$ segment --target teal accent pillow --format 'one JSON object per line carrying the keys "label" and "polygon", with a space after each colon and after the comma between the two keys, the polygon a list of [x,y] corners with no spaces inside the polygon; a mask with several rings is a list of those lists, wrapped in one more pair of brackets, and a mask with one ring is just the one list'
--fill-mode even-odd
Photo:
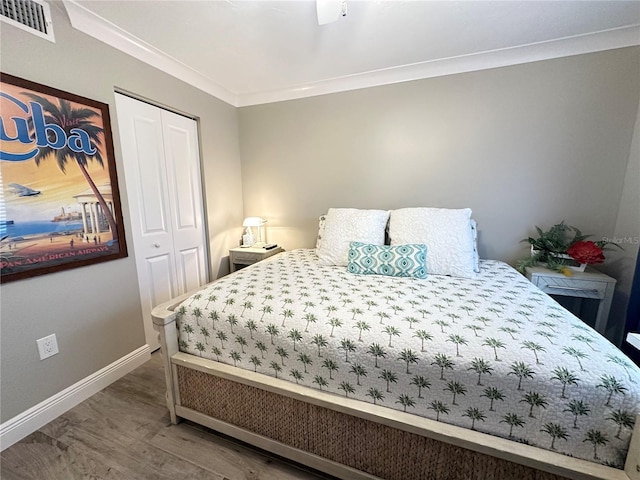
{"label": "teal accent pillow", "polygon": [[347,270],[351,273],[369,275],[382,275],[398,277],[411,277],[423,279],[427,277],[426,262],[426,254],[427,248],[425,244],[405,244],[390,246],[369,244],[358,242],[350,242]]}

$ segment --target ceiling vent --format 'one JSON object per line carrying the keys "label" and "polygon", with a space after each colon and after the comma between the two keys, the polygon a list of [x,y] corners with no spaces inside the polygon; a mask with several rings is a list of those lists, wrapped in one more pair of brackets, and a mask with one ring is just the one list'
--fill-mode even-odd
{"label": "ceiling vent", "polygon": [[32,33],[48,40],[55,42],[49,5],[42,0],[0,0],[0,20]]}

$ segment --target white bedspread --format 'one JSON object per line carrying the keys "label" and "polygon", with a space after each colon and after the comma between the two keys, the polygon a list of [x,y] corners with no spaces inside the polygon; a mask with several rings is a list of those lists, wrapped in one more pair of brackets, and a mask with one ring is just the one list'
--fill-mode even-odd
{"label": "white bedspread", "polygon": [[538,289],[504,262],[481,260],[479,277],[473,280],[431,275],[425,280],[349,274],[344,267],[318,266],[314,250],[297,250],[283,253],[216,281],[184,302],[179,309],[180,350],[326,391],[549,449],[568,455],[622,468],[635,418],[640,412],[640,370],[617,348]]}

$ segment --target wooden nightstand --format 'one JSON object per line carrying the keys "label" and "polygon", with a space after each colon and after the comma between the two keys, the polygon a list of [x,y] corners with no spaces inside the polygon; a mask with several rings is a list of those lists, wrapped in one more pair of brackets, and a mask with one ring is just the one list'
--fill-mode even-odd
{"label": "wooden nightstand", "polygon": [[267,250],[261,247],[234,248],[229,250],[230,271],[231,273],[249,265],[256,263],[276,254],[284,251],[282,247],[279,246],[269,250]]}
{"label": "wooden nightstand", "polygon": [[541,267],[528,267],[526,277],[546,294],[570,297],[594,299],[599,301],[594,327],[600,334],[605,335],[611,303],[616,283],[615,279],[589,267],[583,272],[574,272],[570,277],[558,272]]}

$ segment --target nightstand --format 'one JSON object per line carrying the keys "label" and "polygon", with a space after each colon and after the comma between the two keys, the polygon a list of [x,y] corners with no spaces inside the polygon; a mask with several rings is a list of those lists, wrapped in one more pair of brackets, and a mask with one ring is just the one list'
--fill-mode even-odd
{"label": "nightstand", "polygon": [[284,251],[282,247],[279,246],[269,250],[267,250],[261,247],[234,248],[229,250],[230,271],[231,273],[249,265],[256,263],[276,254]]}
{"label": "nightstand", "polygon": [[598,306],[594,327],[600,334],[605,335],[611,302],[617,280],[589,267],[583,272],[574,272],[570,277],[558,272],[541,267],[528,267],[526,277],[535,285],[547,294],[568,297],[573,297],[581,299],[594,299],[598,301]]}

